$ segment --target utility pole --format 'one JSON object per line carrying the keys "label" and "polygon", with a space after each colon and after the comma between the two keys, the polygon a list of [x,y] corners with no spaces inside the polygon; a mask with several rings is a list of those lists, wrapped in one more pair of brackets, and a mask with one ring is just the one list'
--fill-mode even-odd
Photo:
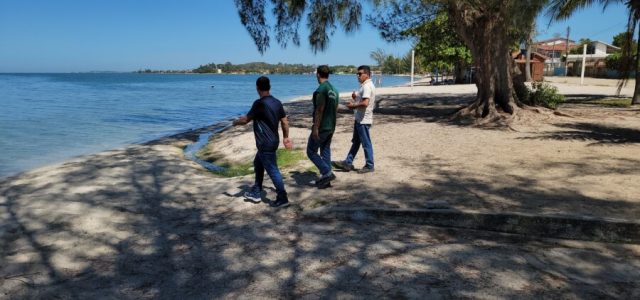
{"label": "utility pole", "polygon": [[565,78],[567,76],[568,68],[568,64],[569,46],[569,40],[570,28],[568,25],[567,29],[566,42],[566,51],[565,56],[566,54],[565,61],[565,70],[564,74]]}
{"label": "utility pole", "polygon": [[587,44],[584,44],[583,47],[583,56],[582,60],[581,81],[581,85],[585,84],[584,83],[584,76],[586,64],[586,58],[587,48]]}
{"label": "utility pole", "polygon": [[414,68],[415,56],[415,52],[412,48],[411,55],[411,87],[413,87],[414,83]]}

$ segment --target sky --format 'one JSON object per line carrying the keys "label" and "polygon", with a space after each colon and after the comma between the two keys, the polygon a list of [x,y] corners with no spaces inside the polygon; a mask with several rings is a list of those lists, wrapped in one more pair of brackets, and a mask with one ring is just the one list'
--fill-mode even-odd
{"label": "sky", "polygon": [[[401,56],[411,51],[411,41],[392,43],[385,42],[374,28],[364,21],[359,31],[346,35],[339,28],[331,38],[328,48],[325,52],[314,54],[307,42],[306,19],[301,24],[301,47],[291,45],[285,49],[281,48],[272,37],[271,46],[264,55],[260,54],[246,30],[241,23],[233,0],[1,0],[0,5],[0,72],[53,72],[134,71],[142,69],[167,70],[192,69],[204,64],[230,62],[236,64],[252,62],[346,65],[374,64],[369,53],[379,48],[392,55]],[[604,11],[598,6],[578,12],[569,20],[548,26],[548,18],[541,15],[538,19],[538,39],[552,38],[556,33],[565,36],[567,26],[571,27],[571,39],[588,38],[610,43],[615,34],[624,31],[627,15],[624,6],[610,6]],[[270,14],[269,22],[273,26],[273,19]]]}

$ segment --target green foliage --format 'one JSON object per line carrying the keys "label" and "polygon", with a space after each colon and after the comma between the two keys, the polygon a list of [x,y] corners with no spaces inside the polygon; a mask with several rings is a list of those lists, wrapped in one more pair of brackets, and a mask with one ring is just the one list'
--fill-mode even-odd
{"label": "green foliage", "polygon": [[420,60],[426,62],[422,67],[428,70],[432,70],[436,69],[443,70],[452,70],[457,67],[463,69],[472,63],[471,53],[455,32],[454,27],[450,20],[446,11],[440,11],[433,20],[425,22],[419,26],[410,29],[403,32],[403,35],[417,37],[418,41],[415,47],[416,53]]}
{"label": "green foliage", "polygon": [[382,66],[384,63],[387,56],[387,55],[383,49],[379,48],[378,48],[374,51],[370,52],[370,57],[376,62],[378,66]]}
{"label": "green foliage", "polygon": [[[298,164],[299,161],[306,159],[306,155],[300,150],[293,150],[277,149],[277,163],[280,169],[281,170],[292,167]],[[218,171],[213,171],[213,173],[221,176],[228,177],[232,177],[249,175],[254,173],[252,161],[247,163],[231,164],[225,164],[219,165],[225,169]]]}
{"label": "green foliage", "polygon": [[530,101],[532,91],[525,85],[523,80],[519,80],[521,81],[514,81],[514,88],[516,95],[521,102],[526,104],[529,105],[533,105]]}
{"label": "green foliage", "polygon": [[569,51],[570,54],[582,54],[584,45],[587,45],[587,54],[594,54],[595,52],[595,47],[592,43],[594,42],[589,39],[580,39],[579,42],[579,47],[574,48]]}
{"label": "green foliage", "polygon": [[612,45],[618,47],[622,49],[626,47],[627,42],[631,41],[630,50],[634,52],[634,55],[636,50],[637,52],[637,42],[636,40],[632,38],[632,34],[628,32],[625,31],[620,33],[613,37]]}
{"label": "green foliage", "polygon": [[520,101],[528,105],[535,106],[543,106],[549,108],[555,109],[561,103],[565,102],[565,97],[559,93],[557,88],[553,86],[543,82],[533,82],[531,90],[523,84],[524,89],[520,88],[516,88],[516,92]]}
{"label": "green foliage", "polygon": [[326,50],[330,38],[339,24],[346,33],[353,32],[359,28],[362,15],[362,4],[356,0],[327,0],[317,1],[295,0],[235,0],[240,20],[254,41],[260,53],[265,53],[270,45],[270,27],[265,16],[268,10],[269,1],[273,7],[272,12],[276,20],[274,28],[276,40],[282,47],[286,47],[289,40],[299,46],[298,28],[303,15],[307,10],[307,25],[309,33],[308,40],[314,53]]}
{"label": "green foliage", "polygon": [[[370,52],[370,56],[377,64],[376,71],[380,71],[387,74],[406,74],[410,73],[411,69],[411,54],[410,50],[404,57],[395,57],[391,55],[387,55],[382,49],[379,48],[374,51]],[[417,73],[421,73],[419,61],[419,56],[417,58],[414,71]]]}
{"label": "green foliage", "polygon": [[[317,65],[289,64],[280,63],[276,64],[271,64],[263,62],[255,62],[235,65],[229,62],[221,64],[210,63],[191,70],[152,70],[148,69],[136,71],[140,73],[218,73],[218,70],[226,74],[306,74],[315,73]],[[332,74],[354,74],[356,71],[356,66],[352,65],[338,65],[329,67]]]}
{"label": "green foliage", "polygon": [[254,73],[261,74],[265,73],[270,74],[302,74],[315,72],[316,67],[312,65],[294,64],[285,64],[281,63],[275,64],[270,64],[263,62],[255,62],[236,65],[226,62],[225,64],[217,65],[213,63],[202,65],[195,69],[193,69],[193,73],[217,73],[217,69],[221,69],[222,73],[238,73],[242,74],[247,73]]}
{"label": "green foliage", "polygon": [[[632,39],[631,40],[631,35],[627,32],[622,32],[613,37],[613,45],[621,48],[620,50],[609,55],[605,59],[606,65],[608,69],[615,70],[622,70],[625,66],[630,65],[635,65],[634,63],[637,58],[636,56],[637,52],[637,41]],[[631,55],[624,56],[625,51]]]}
{"label": "green foliage", "polygon": [[330,66],[331,73],[334,74],[355,74],[357,71],[357,67],[354,65],[337,65],[333,66]]}

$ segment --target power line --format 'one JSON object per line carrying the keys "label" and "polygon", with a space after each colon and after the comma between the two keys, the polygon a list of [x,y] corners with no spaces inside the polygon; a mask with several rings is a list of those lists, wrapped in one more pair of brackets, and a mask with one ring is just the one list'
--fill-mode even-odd
{"label": "power line", "polygon": [[[598,32],[594,34],[591,34],[590,37],[595,37],[609,31],[610,30],[617,26],[619,26],[626,22],[624,21],[622,21]],[[626,29],[625,30],[626,32]]]}

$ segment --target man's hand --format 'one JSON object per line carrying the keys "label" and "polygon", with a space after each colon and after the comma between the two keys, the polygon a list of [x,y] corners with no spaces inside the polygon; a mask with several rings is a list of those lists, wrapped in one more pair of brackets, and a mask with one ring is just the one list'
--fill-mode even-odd
{"label": "man's hand", "polygon": [[354,90],[351,95],[352,99],[355,100],[356,98],[356,93]]}
{"label": "man's hand", "polygon": [[313,129],[312,127],[312,138],[317,141],[321,138],[319,138],[319,133],[318,129],[314,127]]}
{"label": "man's hand", "polygon": [[350,109],[354,109],[356,108],[356,104],[353,102],[348,102],[346,105],[347,108]]}
{"label": "man's hand", "polygon": [[283,140],[283,144],[285,148],[285,149],[290,150],[294,149],[293,148],[293,143],[291,139],[289,138],[284,138]]}

